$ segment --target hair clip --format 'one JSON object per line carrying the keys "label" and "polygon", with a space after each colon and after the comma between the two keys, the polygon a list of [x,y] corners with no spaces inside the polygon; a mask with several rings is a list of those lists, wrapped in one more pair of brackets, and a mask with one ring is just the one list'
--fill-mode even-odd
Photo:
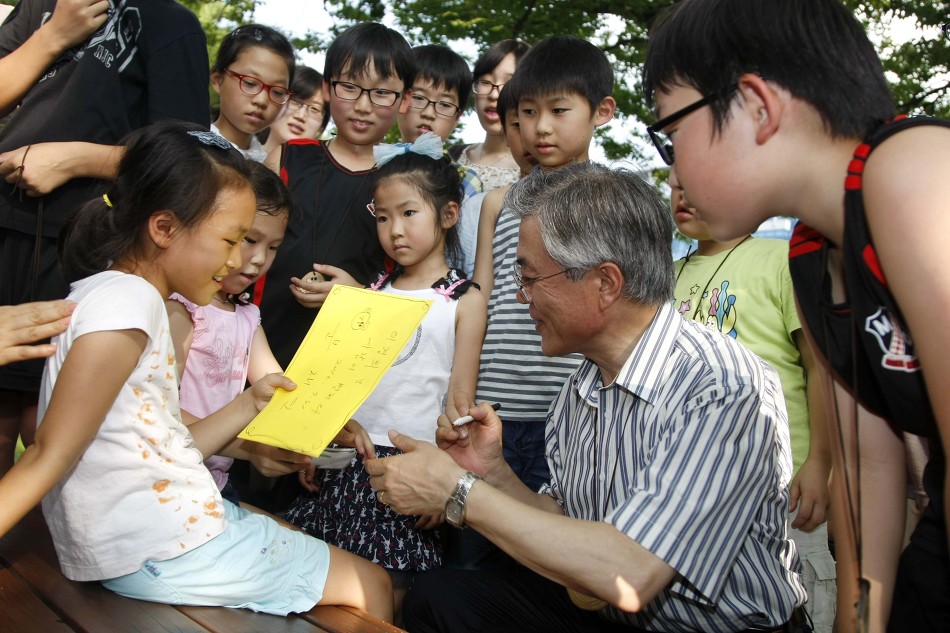
{"label": "hair clip", "polygon": [[223,150],[230,150],[232,147],[231,143],[221,136],[220,135],[210,131],[188,131],[187,134],[196,138],[204,145],[209,146],[216,147]]}
{"label": "hair clip", "polygon": [[103,194],[102,198],[103,198],[104,202],[109,209],[113,208],[113,204],[107,194]]}
{"label": "hair clip", "polygon": [[374,201],[372,201],[366,205],[367,210],[375,217],[376,215],[376,211]]}
{"label": "hair clip", "polygon": [[259,28],[255,28],[253,35],[253,39],[258,42],[262,42],[264,38],[263,31]]}
{"label": "hair clip", "polygon": [[438,135],[432,132],[425,132],[413,143],[380,144],[373,147],[373,152],[377,165],[381,167],[397,156],[411,152],[429,157],[437,160],[442,158],[443,154],[442,140]]}

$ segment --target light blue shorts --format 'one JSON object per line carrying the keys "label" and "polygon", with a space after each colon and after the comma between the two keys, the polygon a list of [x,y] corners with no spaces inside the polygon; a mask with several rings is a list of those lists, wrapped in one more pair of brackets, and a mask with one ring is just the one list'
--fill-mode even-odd
{"label": "light blue shorts", "polygon": [[326,543],[306,534],[287,529],[268,517],[247,511],[225,500],[224,504],[228,525],[223,533],[204,544],[178,557],[163,561],[146,561],[141,569],[125,576],[102,581],[106,588],[126,597],[175,605],[220,606],[249,609],[277,615],[307,611],[318,603],[322,597],[329,569],[329,550]]}

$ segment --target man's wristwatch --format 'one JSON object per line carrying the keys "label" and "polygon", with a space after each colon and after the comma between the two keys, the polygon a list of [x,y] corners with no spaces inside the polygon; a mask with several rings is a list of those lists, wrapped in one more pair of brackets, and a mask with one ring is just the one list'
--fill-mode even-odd
{"label": "man's wristwatch", "polygon": [[460,528],[464,527],[465,503],[468,495],[474,482],[480,478],[472,472],[467,472],[459,478],[455,489],[447,501],[445,507],[445,517],[449,524],[456,528]]}

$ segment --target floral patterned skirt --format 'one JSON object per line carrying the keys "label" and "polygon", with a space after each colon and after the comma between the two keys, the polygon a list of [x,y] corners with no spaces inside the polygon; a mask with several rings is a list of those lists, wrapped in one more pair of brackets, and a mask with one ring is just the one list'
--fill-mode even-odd
{"label": "floral patterned skirt", "polygon": [[[321,487],[318,493],[301,495],[291,505],[286,514],[286,519],[310,534],[331,544],[366,558],[388,569],[410,572],[424,572],[440,567],[442,560],[442,546],[438,529],[417,530],[414,526],[419,517],[401,515],[378,501],[361,459],[359,455],[344,469],[322,469],[317,472]],[[376,447],[377,458],[400,454],[400,450],[390,447]]]}

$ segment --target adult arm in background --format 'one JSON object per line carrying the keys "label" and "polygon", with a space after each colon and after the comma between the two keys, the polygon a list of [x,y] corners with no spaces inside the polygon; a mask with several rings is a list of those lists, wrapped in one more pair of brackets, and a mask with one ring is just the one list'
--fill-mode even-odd
{"label": "adult arm in background", "polygon": [[15,50],[0,59],[0,77],[5,78],[0,84],[0,119],[10,113],[18,104],[20,100],[39,79],[60,54],[71,47],[83,41],[105,23],[110,3],[106,0],[57,0],[56,6],[51,17]]}
{"label": "adult arm in background", "polygon": [[[209,84],[209,65],[204,32],[194,14],[177,5],[169,5],[180,20],[167,20],[166,32],[148,33],[148,37],[156,43],[148,56],[146,69],[147,93],[146,114],[141,118],[146,124],[169,119],[188,121],[207,127],[210,119]],[[36,143],[0,153],[0,177],[23,190],[29,197],[44,196],[74,178],[93,178],[113,181],[125,149],[121,146],[75,141],[58,142]]]}

